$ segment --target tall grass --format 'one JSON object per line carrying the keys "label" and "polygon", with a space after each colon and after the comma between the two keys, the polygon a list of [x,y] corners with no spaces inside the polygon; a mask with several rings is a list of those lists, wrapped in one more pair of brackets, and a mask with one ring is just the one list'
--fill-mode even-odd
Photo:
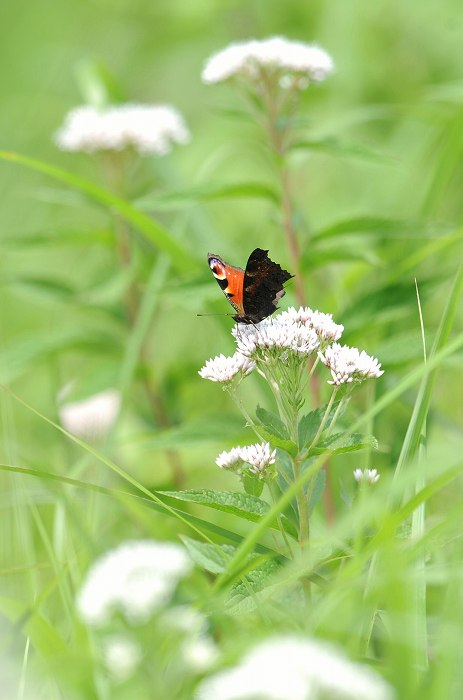
{"label": "tall grass", "polygon": [[[48,2],[26,22],[20,7],[8,10],[4,46],[13,68],[5,72],[0,170],[4,191],[0,220],[2,283],[0,364],[2,523],[0,543],[1,688],[7,698],[193,698],[204,678],[239,663],[246,651],[276,634],[331,643],[334,650],[383,677],[397,698],[433,700],[462,697],[460,634],[463,618],[461,584],[461,363],[463,340],[461,325],[461,75],[457,0],[410,2],[406,7],[388,3],[251,3],[125,4],[59,7]],[[329,371],[319,363],[307,380],[316,351],[299,376],[302,388],[292,403],[280,403],[274,385],[254,372],[229,393],[197,376],[208,357],[234,352],[229,317],[196,317],[229,311],[207,267],[206,253],[211,250],[238,266],[259,246],[296,276],[279,306],[306,304],[330,314],[345,327],[342,341],[379,357],[385,375],[356,387],[336,416],[337,442],[330,444],[330,400]],[[129,155],[116,166],[124,169],[124,187],[117,189],[98,157],[59,152],[51,137],[70,106],[91,102],[170,102],[183,111],[193,138],[163,158]],[[274,34],[318,43],[331,51],[337,73],[300,94],[297,113],[268,115],[269,102],[227,85],[204,86],[199,77],[205,58],[231,41]],[[93,566],[103,554],[131,540],[174,541],[195,565],[150,617],[134,625],[120,608],[106,625],[93,627],[79,611],[79,594]],[[246,478],[215,466],[218,453],[257,441],[252,429],[277,452],[277,478]],[[117,419],[95,434],[64,425],[62,407],[110,389],[121,398]],[[378,483],[355,482],[353,470],[377,469]],[[31,29],[45,12],[51,19],[40,33]],[[205,22],[221,28],[216,36],[206,31]]]}

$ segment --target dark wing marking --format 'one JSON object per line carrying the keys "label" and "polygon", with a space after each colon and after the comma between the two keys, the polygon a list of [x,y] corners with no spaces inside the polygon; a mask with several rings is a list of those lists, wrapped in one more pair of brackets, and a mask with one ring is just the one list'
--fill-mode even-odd
{"label": "dark wing marking", "polygon": [[278,301],[285,293],[283,287],[284,283],[293,277],[293,276],[268,257],[268,251],[257,248],[251,254],[248,260],[244,275],[243,298],[244,322],[251,323],[257,323],[274,313],[277,308]]}

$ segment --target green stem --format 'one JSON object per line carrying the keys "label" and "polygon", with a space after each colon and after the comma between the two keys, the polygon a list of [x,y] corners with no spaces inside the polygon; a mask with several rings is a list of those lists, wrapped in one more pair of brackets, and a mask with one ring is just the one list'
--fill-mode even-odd
{"label": "green stem", "polygon": [[[277,517],[277,521],[280,532],[287,549],[289,558],[292,559],[293,555],[292,549],[284,528],[282,520],[282,515],[280,512]],[[273,504],[277,503],[279,495],[280,494],[276,494],[275,485],[273,481],[268,482],[268,486],[271,496]]]}
{"label": "green stem", "polygon": [[[311,449],[315,447],[323,431],[330,414],[338,389],[338,387],[334,387],[329,401],[325,410],[325,412],[318,428],[317,432],[310,445],[307,451],[309,454]],[[339,405],[335,413],[335,417],[337,416],[339,409]]]}

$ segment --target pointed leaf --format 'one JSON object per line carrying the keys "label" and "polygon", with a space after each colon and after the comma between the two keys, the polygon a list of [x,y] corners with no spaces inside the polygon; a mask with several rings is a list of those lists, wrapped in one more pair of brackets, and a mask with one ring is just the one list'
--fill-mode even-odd
{"label": "pointed leaf", "polygon": [[269,504],[265,501],[255,496],[244,493],[215,491],[213,490],[190,490],[188,491],[162,491],[157,493],[179,500],[195,503],[219,510],[227,513],[231,513],[247,520],[256,521],[269,510]]}
{"label": "pointed leaf", "polygon": [[324,452],[332,454],[339,454],[366,449],[378,449],[378,443],[374,435],[366,435],[358,433],[350,433],[340,432],[320,441],[310,452],[314,454],[320,454]]}
{"label": "pointed leaf", "polygon": [[235,547],[231,545],[222,545],[211,543],[206,543],[197,541],[185,536],[181,536],[181,539],[187,548],[189,553],[195,564],[209,572],[216,574],[224,572],[235,551]]}
{"label": "pointed leaf", "polygon": [[287,427],[279,417],[275,414],[259,406],[258,405],[256,412],[256,416],[260,423],[271,433],[277,437],[289,441],[290,437]]}

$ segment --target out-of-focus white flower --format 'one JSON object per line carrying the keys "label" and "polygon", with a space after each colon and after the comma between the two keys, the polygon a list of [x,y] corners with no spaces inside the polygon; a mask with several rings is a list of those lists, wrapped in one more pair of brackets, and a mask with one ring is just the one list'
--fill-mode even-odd
{"label": "out-of-focus white flower", "polygon": [[119,392],[114,389],[109,389],[80,401],[65,403],[59,408],[60,421],[63,427],[69,432],[82,439],[94,440],[104,438],[113,426],[120,410],[121,398]]}
{"label": "out-of-focus white flower", "polygon": [[208,634],[208,621],[206,616],[189,605],[169,607],[162,617],[162,624],[167,631],[178,630],[183,637],[178,646],[179,657],[194,673],[202,673],[210,668],[219,658],[218,648]]}
{"label": "out-of-focus white flower", "polygon": [[395,693],[389,684],[378,674],[369,668],[348,660],[338,649],[316,640],[310,640],[289,636],[271,638],[256,647],[246,655],[238,665],[233,668],[222,671],[204,680],[200,685],[195,696],[196,700],[280,700],[319,700],[324,697],[339,700],[393,700]]}
{"label": "out-of-focus white flower", "polygon": [[113,611],[119,610],[130,624],[144,623],[153,612],[166,603],[173,593],[179,580],[191,570],[192,563],[183,547],[174,543],[141,540],[128,542],[107,553],[95,562],[87,573],[86,578],[77,598],[77,608],[83,620],[90,625],[102,625],[109,620]]}
{"label": "out-of-focus white flower", "polygon": [[175,108],[167,105],[154,105],[122,104],[100,109],[90,106],[79,106],[68,113],[62,126],[55,135],[55,142],[62,151],[81,151],[89,153],[105,150],[120,151],[131,146],[140,154],[150,154],[163,155],[169,152],[173,144],[183,144],[189,141],[190,136],[183,118]]}
{"label": "out-of-focus white flower", "polygon": [[112,635],[104,640],[102,652],[104,664],[112,677],[117,682],[122,682],[128,679],[134,672],[142,658],[142,652],[138,643],[126,636],[122,635]]}
{"label": "out-of-focus white flower", "polygon": [[353,471],[354,479],[358,482],[366,482],[372,484],[376,483],[380,478],[381,475],[378,473],[376,469],[363,469],[358,468]]}
{"label": "out-of-focus white flower", "polygon": [[210,637],[203,635],[196,638],[194,637],[187,638],[183,643],[180,648],[183,659],[190,669],[197,673],[201,673],[211,668],[217,661],[219,657],[219,652],[217,646]]}
{"label": "out-of-focus white flower", "polygon": [[262,69],[278,71],[279,81],[282,88],[288,88],[293,86],[303,89],[310,83],[323,81],[333,70],[333,61],[327,52],[315,45],[311,45],[277,36],[261,40],[253,40],[232,44],[210,57],[207,61],[202,74],[202,80],[206,83],[215,83],[224,81],[236,75],[252,80],[258,80]]}
{"label": "out-of-focus white flower", "polygon": [[265,361],[268,357],[268,353],[280,354],[289,350],[295,355],[303,359],[319,348],[320,343],[316,333],[310,326],[296,322],[289,316],[280,316],[273,318],[268,318],[255,325],[238,324],[232,329],[237,345],[238,352],[251,359],[257,360],[261,359]]}
{"label": "out-of-focus white flower", "polygon": [[241,455],[242,447],[235,447],[230,450],[221,452],[216,459],[216,463],[220,468],[227,469],[240,473],[241,467],[244,461]]}
{"label": "out-of-focus white flower", "polygon": [[319,353],[320,360],[330,369],[333,378],[328,383],[338,386],[344,383],[360,382],[371,377],[379,377],[384,373],[381,369],[378,359],[369,355],[364,351],[360,351],[356,348],[341,345],[337,343],[334,343],[325,349],[324,353]]}
{"label": "out-of-focus white flower", "polygon": [[262,442],[241,448],[241,456],[244,462],[247,462],[250,466],[249,472],[257,475],[261,478],[263,478],[267,475],[269,466],[275,463],[276,457],[276,450],[271,451],[270,444],[266,442]]}
{"label": "out-of-focus white flower", "polygon": [[231,382],[235,376],[241,373],[242,377],[248,375],[255,368],[255,363],[240,352],[235,352],[234,356],[228,357],[221,354],[220,355],[208,360],[198,373],[203,378],[208,379],[214,382],[220,382],[224,383]]}

